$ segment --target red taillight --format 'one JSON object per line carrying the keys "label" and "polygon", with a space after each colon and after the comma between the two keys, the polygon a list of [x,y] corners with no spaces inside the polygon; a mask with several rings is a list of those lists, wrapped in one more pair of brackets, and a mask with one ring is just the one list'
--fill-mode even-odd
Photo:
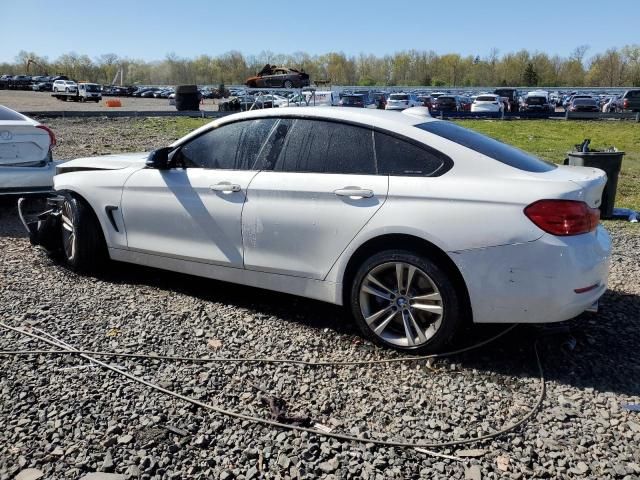
{"label": "red taillight", "polygon": [[623,102],[623,108],[627,109],[628,107],[629,109],[629,100],[625,98]]}
{"label": "red taillight", "polygon": [[56,138],[54,133],[51,129],[44,125],[39,125],[35,127],[44,130],[48,133],[50,140],[50,149],[51,149],[56,146],[57,143]]}
{"label": "red taillight", "polygon": [[533,203],[524,209],[524,213],[536,226],[548,233],[559,236],[567,236],[583,234],[595,230],[598,224],[600,217],[600,210],[591,208],[585,203],[580,201],[566,200],[541,200]]}

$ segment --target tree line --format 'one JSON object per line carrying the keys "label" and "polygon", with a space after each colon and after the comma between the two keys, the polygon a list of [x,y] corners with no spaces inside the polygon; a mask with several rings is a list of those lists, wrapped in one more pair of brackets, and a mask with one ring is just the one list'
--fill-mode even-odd
{"label": "tree line", "polygon": [[462,56],[456,53],[438,54],[434,51],[410,50],[382,56],[363,54],[350,56],[340,52],[312,55],[302,52],[281,55],[266,50],[257,55],[245,55],[235,50],[217,56],[201,55],[195,58],[183,58],[173,53],[158,61],[147,61],[122,57],[113,53],[104,54],[94,58],[72,52],[51,60],[34,52],[20,51],[12,63],[0,63],[0,74],[63,74],[77,80],[111,84],[118,71],[122,69],[125,84],[173,85],[180,84],[219,85],[242,84],[248,76],[255,75],[264,64],[281,65],[303,70],[311,76],[312,81],[326,81],[336,85],[386,86],[407,85],[462,87],[506,85],[540,87],[550,86],[597,87],[640,86],[640,45],[634,44],[587,56],[588,46],[579,46],[567,57],[523,50],[501,54],[497,49],[492,49],[487,56]]}

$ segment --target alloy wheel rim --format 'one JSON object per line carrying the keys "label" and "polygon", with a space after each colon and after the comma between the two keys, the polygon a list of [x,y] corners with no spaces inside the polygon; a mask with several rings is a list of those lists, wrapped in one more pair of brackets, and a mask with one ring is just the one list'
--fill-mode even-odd
{"label": "alloy wheel rim", "polygon": [[66,257],[70,260],[74,258],[76,249],[76,233],[74,225],[74,219],[72,207],[68,201],[64,201],[61,215],[62,227],[63,246]]}
{"label": "alloy wheel rim", "polygon": [[360,286],[359,296],[361,312],[366,323],[374,334],[390,344],[401,347],[418,347],[427,343],[440,329],[444,313],[444,307],[441,294],[435,283],[427,273],[414,265],[404,262],[386,262],[371,269],[364,278]]}

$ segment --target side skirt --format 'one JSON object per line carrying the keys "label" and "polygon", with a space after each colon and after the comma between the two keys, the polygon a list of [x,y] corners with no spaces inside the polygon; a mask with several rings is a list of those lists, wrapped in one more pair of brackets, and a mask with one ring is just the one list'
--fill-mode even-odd
{"label": "side skirt", "polygon": [[308,279],[278,274],[268,273],[216,265],[120,249],[109,248],[109,255],[113,260],[136,264],[208,278],[301,296],[339,305],[343,304],[341,295],[342,289],[342,284],[320,280]]}

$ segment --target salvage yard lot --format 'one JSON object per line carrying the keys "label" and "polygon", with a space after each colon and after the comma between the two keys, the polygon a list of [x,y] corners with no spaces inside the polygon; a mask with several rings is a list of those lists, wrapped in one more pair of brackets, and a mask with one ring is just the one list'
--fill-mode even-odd
{"label": "salvage yard lot", "polygon": [[[366,479],[463,478],[473,465],[484,478],[637,478],[640,474],[640,418],[623,405],[640,402],[638,339],[640,325],[640,237],[637,226],[608,222],[615,243],[609,289],[601,301],[601,312],[568,322],[571,331],[542,337],[540,351],[547,381],[547,393],[540,412],[515,432],[484,443],[437,451],[467,457],[465,462],[433,457],[411,450],[345,442],[304,433],[282,431],[205,412],[73,358],[41,355],[0,357],[0,480],[10,479],[23,468],[34,467],[45,471],[45,478],[77,478],[93,470],[115,471],[131,478],[362,478]],[[73,274],[30,246],[10,201],[0,204],[0,321],[18,326],[29,324],[84,349],[173,355],[351,360],[395,359],[399,355],[364,342],[341,309],[306,299],[123,264],[113,264],[97,278]],[[228,409],[269,419],[258,388],[284,399],[293,413],[306,413],[335,432],[375,439],[438,442],[475,437],[506,427],[522,417],[534,406],[540,387],[532,342],[544,329],[522,325],[485,348],[430,363],[424,362],[313,368],[282,364],[233,363],[211,364],[175,363],[112,357],[106,361],[164,387]],[[466,122],[462,123],[554,161],[562,161],[568,146],[590,137],[594,146],[614,145],[627,151],[618,204],[638,208],[639,125],[619,122]],[[46,120],[58,137],[57,159],[147,149],[165,145],[207,121],[186,118],[156,119],[84,119]],[[0,350],[39,349],[50,347],[1,331]],[[469,328],[455,346],[465,346],[498,333],[504,327]]]}

